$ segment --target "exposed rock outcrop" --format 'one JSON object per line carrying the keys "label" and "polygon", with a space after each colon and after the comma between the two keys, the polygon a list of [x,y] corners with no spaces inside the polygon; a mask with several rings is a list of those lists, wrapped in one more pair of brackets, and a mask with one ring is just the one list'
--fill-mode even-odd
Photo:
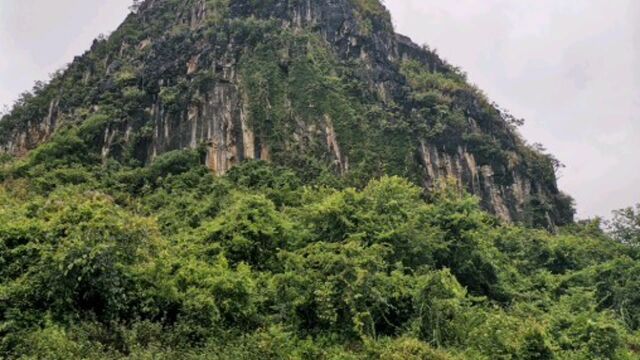
{"label": "exposed rock outcrop", "polygon": [[[122,112],[103,134],[101,147],[103,159],[120,154],[113,146],[129,146],[140,161],[148,162],[169,150],[206,147],[206,165],[217,174],[222,174],[246,158],[282,162],[294,155],[316,156],[342,176],[348,176],[356,165],[363,169],[399,169],[389,171],[419,179],[426,189],[442,178],[455,178],[465,189],[479,196],[487,209],[508,221],[525,220],[532,198],[544,199],[552,205],[544,210],[550,226],[567,221],[554,210],[559,193],[554,179],[535,177],[518,136],[502,119],[488,121],[486,113],[473,93],[458,92],[450,96],[456,109],[467,117],[469,134],[496,140],[500,132],[503,150],[513,159],[494,162],[464,139],[448,144],[447,139],[428,137],[421,132],[429,118],[412,120],[420,105],[412,100],[411,85],[399,67],[406,61],[418,62],[427,73],[446,74],[454,70],[435,54],[415,44],[408,38],[394,32],[389,15],[383,7],[362,9],[355,0],[301,1],[274,0],[260,4],[247,0],[210,1],[198,0],[179,2],[167,0],[146,0],[107,41],[96,41],[90,51],[76,60],[61,78],[53,81],[43,96],[51,97],[45,116],[6,122],[0,132],[0,148],[6,152],[22,155],[49,139],[60,124],[82,121],[77,115],[79,109],[94,113],[100,104],[110,105],[113,97],[125,99],[135,89],[144,91],[138,106]],[[260,58],[259,51],[275,39],[276,32],[284,45],[269,54],[281,87],[288,88],[275,103],[271,98],[276,89],[270,76],[261,75],[249,86],[245,62]],[[295,83],[298,78],[291,73],[300,59],[329,81],[309,88],[310,79]],[[320,46],[323,56],[332,57],[341,71],[321,68],[311,48]],[[331,114],[345,97],[356,104],[353,123],[349,123],[344,112]],[[402,132],[403,145],[386,148],[387,137]],[[92,91],[67,89],[76,77]],[[297,98],[305,94],[318,94],[317,103]],[[392,153],[399,148],[408,149],[407,156]],[[256,93],[265,95],[258,106]],[[380,129],[386,123],[390,130]],[[315,37],[322,42],[315,46]],[[364,164],[376,161],[381,165]]]}

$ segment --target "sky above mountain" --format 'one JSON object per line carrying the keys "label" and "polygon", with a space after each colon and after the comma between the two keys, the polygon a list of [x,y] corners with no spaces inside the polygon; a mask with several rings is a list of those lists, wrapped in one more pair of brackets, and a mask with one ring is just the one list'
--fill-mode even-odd
{"label": "sky above mountain", "polygon": [[[560,187],[576,198],[580,217],[608,215],[611,210],[640,202],[640,57],[640,2],[633,0],[595,0],[576,2],[549,0],[456,0],[385,0],[392,14],[397,31],[438,50],[439,54],[468,73],[469,79],[486,92],[489,97],[514,114],[527,120],[521,132],[528,141],[542,143],[566,165],[560,175]],[[2,0],[0,4],[0,104],[10,105],[21,92],[29,89],[36,80],[46,80],[49,74],[60,68],[89,48],[95,36],[113,31],[126,16],[131,0]]]}

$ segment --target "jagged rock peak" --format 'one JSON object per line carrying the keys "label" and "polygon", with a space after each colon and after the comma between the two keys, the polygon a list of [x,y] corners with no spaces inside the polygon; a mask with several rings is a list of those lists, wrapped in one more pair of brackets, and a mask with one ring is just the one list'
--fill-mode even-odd
{"label": "jagged rock peak", "polygon": [[458,71],[431,51],[394,32],[388,11],[376,0],[146,0],[109,38],[96,40],[91,49],[31,96],[22,100],[0,123],[0,150],[22,156],[64,129],[75,129],[104,161],[110,158],[124,163],[147,164],[162,154],[175,149],[204,148],[207,166],[219,175],[247,159],[262,159],[297,170],[310,183],[331,173],[355,187],[378,175],[400,175],[429,188],[446,178],[455,178],[460,186],[481,198],[485,208],[504,219],[551,227],[572,221],[571,201],[557,189],[553,158],[526,144],[516,132],[514,118],[493,104]]}

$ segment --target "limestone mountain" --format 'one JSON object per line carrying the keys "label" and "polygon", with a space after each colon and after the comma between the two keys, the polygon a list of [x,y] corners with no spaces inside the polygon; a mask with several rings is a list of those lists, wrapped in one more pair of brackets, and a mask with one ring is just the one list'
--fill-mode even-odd
{"label": "limestone mountain", "polygon": [[[548,227],[570,223],[574,215],[570,199],[558,190],[555,173],[556,159],[530,146],[518,135],[514,118],[490,102],[478,89],[468,83],[462,72],[439,58],[437,54],[394,32],[389,12],[376,0],[148,0],[141,2],[112,35],[96,40],[89,51],[73,60],[69,67],[21,98],[10,113],[0,121],[0,151],[19,157],[73,128],[82,134],[82,149],[105,163],[112,160],[132,166],[144,166],[163,153],[179,149],[203,149],[207,166],[217,174],[223,174],[236,164],[253,158],[292,168],[309,184],[338,179],[348,186],[360,186],[381,175],[400,175],[428,189],[441,180],[452,177],[469,192],[481,198],[483,207],[506,220]],[[70,146],[71,154],[80,147]]]}

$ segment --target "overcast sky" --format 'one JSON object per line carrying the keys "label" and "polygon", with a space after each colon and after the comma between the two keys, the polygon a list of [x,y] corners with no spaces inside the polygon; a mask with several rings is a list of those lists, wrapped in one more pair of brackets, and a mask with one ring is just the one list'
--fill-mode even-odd
{"label": "overcast sky", "polygon": [[[640,201],[640,0],[386,0],[387,7],[391,10],[397,31],[438,50],[439,54],[468,73],[470,78],[494,100],[517,116],[528,120],[522,132],[528,141],[542,143],[566,165],[560,177],[560,187],[576,198],[580,217],[608,215],[611,210],[631,205]],[[130,0],[0,0],[0,105],[12,103],[22,91],[30,89],[35,80],[44,80],[53,72],[87,49],[98,34],[112,32],[126,16]]]}

